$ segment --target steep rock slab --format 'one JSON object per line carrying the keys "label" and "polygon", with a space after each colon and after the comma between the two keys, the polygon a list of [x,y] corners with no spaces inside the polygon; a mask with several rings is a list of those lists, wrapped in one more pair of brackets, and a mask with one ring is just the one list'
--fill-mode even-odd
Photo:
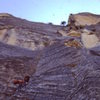
{"label": "steep rock slab", "polygon": [[39,51],[33,51],[35,52],[25,49],[24,49],[17,47],[8,45],[0,42],[0,100],[9,100],[9,96],[10,97],[15,93],[16,89],[18,86],[19,85],[14,85],[13,82],[15,79],[19,79],[23,80],[25,76],[27,76],[31,77],[32,74],[35,73],[37,64],[40,58],[41,53],[40,50],[38,54],[37,52]]}
{"label": "steep rock slab", "polygon": [[[31,79],[29,83],[26,88],[22,88],[21,91],[17,91],[13,96],[12,99],[16,99],[21,100],[23,97],[23,100],[27,99],[26,98],[30,100],[64,100],[70,96],[73,91],[74,91],[76,86],[78,85],[77,80],[77,75],[75,72],[77,69],[81,59],[84,58],[81,55],[81,49],[80,49],[69,47],[64,46],[64,44],[59,43],[52,46],[45,50],[44,51],[43,55],[38,64],[37,70],[35,74]],[[79,80],[82,80],[81,75]],[[79,75],[80,73],[79,71],[79,73],[77,72]]]}
{"label": "steep rock slab", "polygon": [[35,72],[35,66],[36,68],[35,64],[31,63],[33,62],[33,59],[31,58],[24,57],[20,58],[16,58],[15,56],[15,58],[11,57],[12,58],[6,58],[0,59],[0,100],[8,100],[10,96],[14,94],[16,90],[17,86],[18,85],[14,85],[13,82],[15,79],[23,79],[26,75],[31,76],[31,74]]}
{"label": "steep rock slab", "polygon": [[37,70],[35,74],[35,75],[32,76],[31,79],[26,87],[24,87],[19,91],[18,91],[12,96],[12,100],[15,99],[20,100],[24,99],[23,100],[29,99],[30,100],[67,100],[93,100],[91,99],[99,100],[100,98],[100,67],[99,69],[100,61],[100,56],[94,54],[90,52],[91,50],[98,53],[100,52],[100,47],[87,50],[85,49],[79,49],[71,47],[67,47],[62,44],[58,43],[50,47],[44,51],[43,55],[38,64]]}
{"label": "steep rock slab", "polygon": [[0,41],[1,41],[8,44],[13,45],[19,46],[20,47],[27,48],[33,50],[46,47],[46,46],[51,45],[56,38],[61,36],[61,34],[56,32],[62,28],[61,26],[47,24],[41,23],[32,22],[19,18],[15,17],[12,15],[4,13],[0,13]]}
{"label": "steep rock slab", "polygon": [[32,58],[37,55],[38,51],[32,52],[34,51],[30,50],[18,47],[19,46],[14,46],[10,45],[0,42],[0,58],[9,57],[20,57],[18,58],[23,57],[31,57]]}
{"label": "steep rock slab", "polygon": [[81,99],[88,100],[94,100],[92,99],[97,100],[99,100],[100,98],[100,84],[99,86],[100,82],[100,61],[99,63],[100,59],[100,54],[99,56],[100,52],[100,46],[90,49],[89,50],[86,55],[86,58],[82,61],[81,65],[82,69],[82,72],[85,72],[85,75],[83,80],[80,84],[76,89],[76,93],[75,91],[71,96],[71,100],[83,100]]}

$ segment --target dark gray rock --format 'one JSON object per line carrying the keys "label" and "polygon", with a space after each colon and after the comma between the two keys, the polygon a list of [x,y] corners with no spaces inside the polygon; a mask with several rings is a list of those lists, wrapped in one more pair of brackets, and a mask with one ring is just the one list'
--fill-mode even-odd
{"label": "dark gray rock", "polygon": [[62,44],[63,43],[59,43],[54,45],[53,45],[44,50],[43,54],[37,66],[37,68],[36,72],[31,78],[31,79],[26,87],[21,88],[20,90],[15,92],[15,93],[12,97],[11,96],[12,100],[16,98],[16,100],[25,100],[27,99],[32,100],[99,100],[100,98],[100,75],[100,69],[99,65],[100,57],[95,55],[90,54],[90,50],[73,48],[74,47],[67,47]]}
{"label": "dark gray rock", "polygon": [[25,76],[30,76],[30,78],[32,74],[35,73],[37,64],[39,59],[40,59],[41,51],[37,52],[39,51],[34,51],[34,52],[30,50],[25,49],[14,46],[11,46],[0,42],[0,100],[9,100],[9,99],[15,92],[17,88],[21,88],[17,85],[14,85],[13,82],[15,79],[19,79],[23,80]]}

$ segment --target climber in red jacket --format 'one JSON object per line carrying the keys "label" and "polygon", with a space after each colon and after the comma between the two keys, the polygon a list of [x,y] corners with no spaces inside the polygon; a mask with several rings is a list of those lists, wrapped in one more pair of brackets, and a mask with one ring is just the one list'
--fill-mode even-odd
{"label": "climber in red jacket", "polygon": [[30,77],[29,76],[25,76],[23,80],[19,79],[17,79],[13,80],[13,84],[16,85],[17,84],[22,85],[27,83],[28,82],[29,82]]}

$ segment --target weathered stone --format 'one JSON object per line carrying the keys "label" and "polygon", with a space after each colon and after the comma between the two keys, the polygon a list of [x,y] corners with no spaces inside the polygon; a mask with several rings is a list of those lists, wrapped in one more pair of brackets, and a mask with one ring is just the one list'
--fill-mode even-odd
{"label": "weathered stone", "polygon": [[100,15],[96,15],[91,13],[79,13],[77,14],[72,14],[70,15],[68,23],[72,25],[75,24],[73,25],[80,26],[90,25],[97,24],[99,21],[100,23]]}
{"label": "weathered stone", "polygon": [[[76,28],[75,20],[70,20],[72,21],[70,25],[71,25],[72,29],[69,29],[70,26],[67,27],[68,30],[62,30],[66,33],[62,34],[57,33],[58,31],[63,29],[62,27],[53,25],[49,25],[40,23],[32,23],[25,20],[22,20],[8,14],[6,16],[2,15],[3,16],[0,20],[1,22],[0,26],[6,26],[9,24],[15,27],[13,28],[8,29],[4,27],[3,28],[5,29],[0,30],[0,40],[3,42],[0,42],[0,100],[99,100],[100,98],[100,47],[99,42],[100,44],[99,31],[99,23],[95,25],[90,25],[95,23],[93,22],[84,21],[84,17],[82,16],[85,16],[85,18],[96,18],[98,17],[87,13],[83,14],[79,14],[81,17],[80,23],[84,22],[84,23],[89,25],[85,27],[83,28],[85,29]],[[71,35],[69,35],[71,31],[72,32],[81,33],[79,37]],[[14,80],[18,80],[22,80],[22,84],[21,82],[14,84]],[[24,79],[26,76],[30,77],[29,81],[26,82]],[[94,31],[92,27],[94,27],[96,31]],[[85,37],[84,39],[84,35],[86,35]],[[94,44],[98,43],[98,45]],[[89,16],[91,15],[92,17]],[[82,20],[83,17],[83,22]],[[20,23],[22,24],[17,24]],[[73,34],[76,35],[75,33]],[[95,37],[97,38],[92,38]],[[19,48],[22,47],[24,48]],[[29,49],[24,49],[27,48]]]}
{"label": "weathered stone", "polygon": [[[0,41],[1,41],[8,44],[17,46],[30,49],[31,50],[39,49],[43,49],[44,48],[46,43],[49,45],[51,45],[51,42],[56,40],[56,38],[62,36],[56,32],[62,28],[61,26],[47,24],[41,23],[30,22],[26,20],[18,18],[15,17],[9,14],[3,13],[1,13],[0,16]],[[37,40],[38,44],[36,42]]]}

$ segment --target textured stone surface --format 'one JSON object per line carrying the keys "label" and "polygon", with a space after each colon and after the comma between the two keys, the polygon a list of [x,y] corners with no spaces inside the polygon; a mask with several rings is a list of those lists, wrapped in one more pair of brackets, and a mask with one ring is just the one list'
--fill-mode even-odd
{"label": "textured stone surface", "polygon": [[[90,25],[81,28],[76,25],[72,23],[66,27],[54,26],[49,25],[40,23],[34,23],[23,20],[20,19],[8,14],[1,14],[0,18],[0,40],[3,42],[0,42],[0,100],[100,100],[100,38],[99,23],[95,25]],[[14,79],[23,80],[26,75],[30,76],[30,78],[29,82],[20,84],[13,84]],[[91,38],[92,36],[96,36],[98,38],[97,45],[92,44],[93,43],[95,42],[94,38]],[[32,41],[33,44],[31,46],[27,44],[26,43],[25,45],[26,41]],[[40,45],[44,40],[46,46],[44,46],[41,50],[41,45]],[[87,34],[86,39],[81,40],[85,34],[86,36]],[[85,16],[89,17],[90,15],[85,13]],[[38,45],[33,45],[35,43],[37,44],[39,41],[39,48]],[[91,48],[86,47],[87,43],[90,47]],[[91,45],[89,44],[90,42],[90,38],[92,42]],[[80,16],[84,16],[84,14],[80,14]],[[25,39],[25,41],[24,42],[21,40]],[[9,21],[10,25],[7,25]],[[18,21],[19,22],[17,24],[16,21]],[[31,32],[29,33],[27,35],[27,32]],[[96,19],[98,17],[96,16],[95,16]],[[21,39],[20,43],[19,39]],[[92,16],[94,17],[94,15],[91,15]],[[59,29],[60,31],[57,30]],[[48,43],[49,40],[49,45]]]}
{"label": "textured stone surface", "polygon": [[83,26],[88,25],[98,24],[96,23],[100,22],[100,15],[96,15],[91,13],[79,13],[77,14],[71,14],[69,18],[69,24],[72,24],[70,23],[75,22],[76,27],[77,26],[81,26],[79,25]]}
{"label": "textured stone surface", "polygon": [[46,24],[42,23],[38,23],[32,22],[22,19],[18,18],[8,14],[2,13],[0,15],[0,41],[1,41],[8,44],[13,45],[19,46],[25,48],[27,48],[33,50],[46,47],[46,46],[51,45],[56,38],[62,36],[62,34],[56,32],[59,30],[61,30],[62,27],[61,26]]}
{"label": "textured stone surface", "polygon": [[23,79],[26,75],[27,77],[27,75],[31,77],[32,74],[35,73],[36,69],[36,64],[37,66],[38,61],[40,58],[41,52],[35,51],[37,52],[34,52],[30,50],[25,49],[14,46],[11,46],[0,42],[0,100],[9,100],[8,98],[15,93],[16,89],[18,86],[19,85],[14,85],[13,82],[14,79]]}
{"label": "textured stone surface", "polygon": [[[22,98],[26,98],[30,100],[94,100],[99,100],[100,98],[100,78],[100,67],[99,69],[100,62],[99,64],[100,59],[100,55],[96,55],[90,52],[90,50],[73,48],[74,47],[66,47],[61,43],[54,45],[45,50],[37,66],[37,70],[35,74],[31,77],[31,79],[26,87],[24,87],[19,91],[18,91],[12,96],[12,100],[15,98],[19,99],[17,100],[22,100]],[[100,47],[98,47],[96,52],[98,52],[99,54]],[[76,66],[71,66],[71,64],[73,64]]]}

